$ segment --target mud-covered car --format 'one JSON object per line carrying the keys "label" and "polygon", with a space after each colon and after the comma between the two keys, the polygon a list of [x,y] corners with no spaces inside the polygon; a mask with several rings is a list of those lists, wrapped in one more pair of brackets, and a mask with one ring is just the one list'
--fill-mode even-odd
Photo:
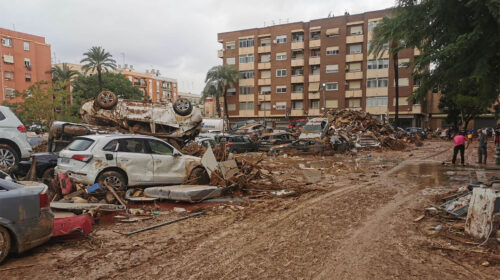
{"label": "mud-covered car", "polygon": [[262,151],[269,151],[272,146],[290,143],[296,140],[296,139],[292,134],[285,132],[273,132],[275,133],[270,133],[262,135],[259,139],[259,150]]}
{"label": "mud-covered car", "polygon": [[278,145],[269,149],[268,155],[290,154],[298,155],[313,154],[322,154],[325,152],[330,150],[328,146],[322,142],[317,140],[311,139],[300,139],[288,144]]}

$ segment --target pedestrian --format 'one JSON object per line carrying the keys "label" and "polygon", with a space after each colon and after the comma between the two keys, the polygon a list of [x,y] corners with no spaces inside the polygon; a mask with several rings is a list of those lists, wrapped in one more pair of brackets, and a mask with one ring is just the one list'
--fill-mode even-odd
{"label": "pedestrian", "polygon": [[495,145],[496,147],[500,147],[500,125],[497,125],[497,126],[494,132],[495,138]]}
{"label": "pedestrian", "polygon": [[[464,157],[465,149],[468,148],[469,142],[468,143],[466,137],[465,136],[466,132],[461,132],[453,138],[454,144],[455,144],[454,148],[453,155],[452,163],[455,164],[458,152],[460,151],[461,160],[461,164],[464,165],[465,159]],[[467,147],[465,143],[467,142]]]}
{"label": "pedestrian", "polygon": [[470,143],[471,141],[472,143],[473,137],[474,130],[473,129],[469,129],[467,137]]}
{"label": "pedestrian", "polygon": [[[487,156],[487,135],[485,130],[478,130],[478,139],[479,143],[478,148],[478,164],[485,163],[483,164],[486,164]],[[484,155],[484,162],[482,159]]]}

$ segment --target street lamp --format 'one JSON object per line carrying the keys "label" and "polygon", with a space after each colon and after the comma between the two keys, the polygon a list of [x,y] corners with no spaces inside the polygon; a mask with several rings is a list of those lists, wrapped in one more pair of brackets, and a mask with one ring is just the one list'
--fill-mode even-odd
{"label": "street lamp", "polygon": [[322,95],[320,91],[320,104],[321,102],[320,107],[321,109],[324,113],[324,111],[326,107],[325,91],[326,83],[322,83],[321,86]]}

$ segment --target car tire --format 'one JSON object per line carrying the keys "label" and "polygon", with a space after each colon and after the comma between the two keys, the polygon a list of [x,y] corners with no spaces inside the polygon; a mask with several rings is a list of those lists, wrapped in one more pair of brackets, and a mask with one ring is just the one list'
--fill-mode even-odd
{"label": "car tire", "polygon": [[101,173],[98,177],[96,181],[102,186],[107,187],[105,186],[109,186],[117,190],[125,190],[127,182],[125,177],[121,172],[115,171],[108,171]]}
{"label": "car tire", "polygon": [[210,183],[210,178],[205,168],[201,167],[197,167],[193,169],[190,174],[187,181],[190,183],[198,184],[201,185],[205,185]]}
{"label": "car tire", "polygon": [[99,108],[106,109],[108,110],[113,108],[117,104],[118,100],[116,96],[113,92],[109,91],[101,91],[98,95],[95,101]]}
{"label": "car tire", "polygon": [[9,231],[4,227],[0,226],[0,265],[9,253],[11,248],[11,239]]}
{"label": "car tire", "polygon": [[190,114],[192,112],[193,108],[191,103],[188,99],[184,98],[178,98],[173,105],[173,110],[174,108],[175,113],[181,116],[186,116]]}
{"label": "car tire", "polygon": [[0,147],[0,168],[4,168],[8,170],[10,170],[16,166],[19,162],[20,161],[20,157],[18,153],[10,146],[6,144],[1,144]]}

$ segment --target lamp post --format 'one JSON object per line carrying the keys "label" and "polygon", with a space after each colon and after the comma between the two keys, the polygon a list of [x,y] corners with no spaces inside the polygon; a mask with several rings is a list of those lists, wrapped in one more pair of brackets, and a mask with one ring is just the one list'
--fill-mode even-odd
{"label": "lamp post", "polygon": [[322,83],[321,85],[320,100],[320,109],[324,112],[326,108],[325,90],[326,84],[326,83]]}

